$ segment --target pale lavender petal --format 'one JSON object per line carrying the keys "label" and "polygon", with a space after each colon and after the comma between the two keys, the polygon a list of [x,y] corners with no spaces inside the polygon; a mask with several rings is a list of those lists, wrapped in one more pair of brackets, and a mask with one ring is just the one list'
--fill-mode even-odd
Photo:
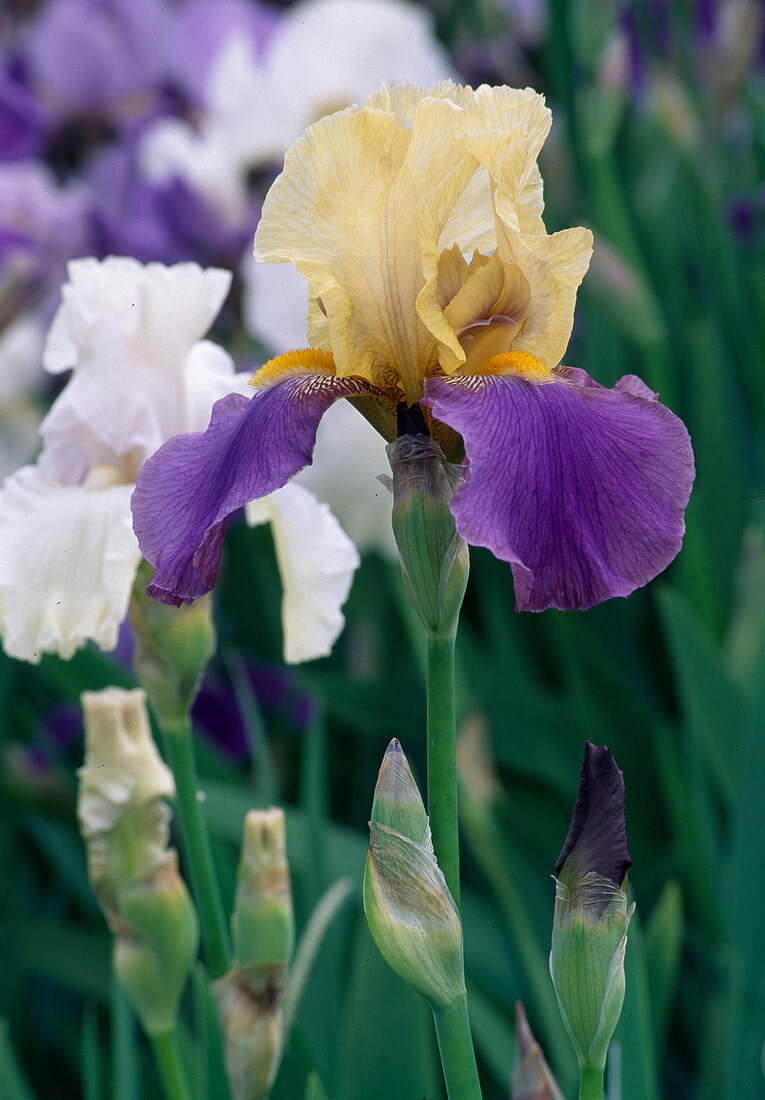
{"label": "pale lavender petal", "polygon": [[177,605],[196,598],[213,587],[218,570],[226,519],[236,509],[281,487],[299,470],[311,462],[317,426],[323,413],[338,399],[370,392],[371,387],[361,379],[300,374],[291,376],[248,398],[234,392],[214,404],[210,425],[204,433],[192,433],[173,437],[143,466],[132,501],[134,527],[144,557],[158,569],[147,592],[160,601]]}
{"label": "pale lavender petal", "polygon": [[467,455],[461,483],[451,503],[459,534],[471,543],[488,547],[496,556],[512,564],[518,610],[583,609],[613,596],[625,596],[661,572],[679,551],[684,530],[684,513],[695,472],[690,440],[684,425],[634,376],[626,376],[612,389],[603,388],[581,371],[561,371],[558,381],[541,385],[505,375],[426,380],[423,404],[431,406],[435,417],[462,434]]}

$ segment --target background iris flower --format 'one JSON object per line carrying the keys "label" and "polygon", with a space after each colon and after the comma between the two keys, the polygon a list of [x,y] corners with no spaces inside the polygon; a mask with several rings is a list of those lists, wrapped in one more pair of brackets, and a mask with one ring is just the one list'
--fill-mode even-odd
{"label": "background iris flower", "polygon": [[512,564],[518,609],[584,608],[647,583],[670,562],[680,548],[694,468],[690,440],[682,423],[633,375],[606,390],[583,372],[560,366],[572,329],[576,291],[590,259],[592,234],[582,228],[547,235],[542,219],[542,182],[536,161],[551,122],[542,97],[530,90],[482,87],[475,91],[446,82],[426,91],[409,85],[385,86],[363,106],[337,113],[311,126],[286,156],[284,170],[267,197],[255,240],[255,257],[270,262],[292,261],[309,283],[308,349],[279,356],[254,377],[255,398],[231,395],[216,404],[208,431],[173,439],[145,466],[133,499],[134,525],[144,554],[157,568],[150,594],[172,604],[195,598],[212,587],[218,568],[226,517],[243,504],[277,489],[311,461],[317,425],[323,413],[339,398],[354,399],[385,436],[392,439],[395,405],[420,402],[431,410],[429,426],[449,457],[464,454],[461,480],[451,506],[460,535]]}
{"label": "background iris flower", "polygon": [[[176,431],[204,425],[213,400],[246,384],[246,375],[237,375],[228,352],[201,338],[212,324],[229,290],[230,273],[193,264],[145,266],[130,258],[72,261],[61,304],[47,338],[44,363],[50,372],[74,371],[40,428],[44,446],[38,461],[9,476],[0,492],[0,634],[9,655],[36,662],[44,652],[56,652],[67,659],[90,638],[107,651],[115,647],[120,624],[124,621],[140,555],[130,522],[129,501],[138,472],[147,456]],[[284,586],[285,647],[288,659],[300,660],[326,653],[344,624],[341,612],[359,557],[327,507],[298,486],[261,503],[251,522],[272,522]]]}

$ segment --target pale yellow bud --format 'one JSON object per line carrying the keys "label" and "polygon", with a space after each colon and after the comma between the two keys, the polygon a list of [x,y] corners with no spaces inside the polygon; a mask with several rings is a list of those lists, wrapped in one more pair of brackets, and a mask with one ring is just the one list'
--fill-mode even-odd
{"label": "pale yellow bud", "polygon": [[79,819],[87,850],[90,879],[114,936],[114,968],[145,1030],[155,1036],[174,1028],[180,998],[198,949],[198,925],[194,907],[178,869],[176,852],[168,847],[169,809],[164,800],[176,793],[172,774],[161,759],[151,735],[143,690],[110,689],[82,694],[85,721],[86,757],[80,772]]}
{"label": "pale yellow bud", "polygon": [[163,859],[167,847],[170,812],[164,800],[175,795],[173,775],[160,757],[151,734],[143,690],[127,691],[113,687],[99,692],[85,692],[82,696],[85,724],[85,763],[78,773],[80,779],[78,813],[81,832],[86,844],[91,883],[108,915],[114,913],[119,885],[135,874],[145,873]]}

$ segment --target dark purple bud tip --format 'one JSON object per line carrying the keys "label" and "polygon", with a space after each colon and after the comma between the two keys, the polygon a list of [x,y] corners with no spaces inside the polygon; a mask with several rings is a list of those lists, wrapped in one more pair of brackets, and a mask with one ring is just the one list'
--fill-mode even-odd
{"label": "dark purple bud tip", "polygon": [[560,877],[565,865],[565,879],[575,881],[589,873],[595,873],[620,887],[632,862],[628,851],[625,821],[625,800],[623,776],[609,749],[586,742],[584,763],[582,767],[578,791],[568,835],[556,865],[556,872]]}
{"label": "dark purple bud tip", "polygon": [[386,754],[403,754],[403,750],[400,741],[394,737],[389,743],[386,749]]}

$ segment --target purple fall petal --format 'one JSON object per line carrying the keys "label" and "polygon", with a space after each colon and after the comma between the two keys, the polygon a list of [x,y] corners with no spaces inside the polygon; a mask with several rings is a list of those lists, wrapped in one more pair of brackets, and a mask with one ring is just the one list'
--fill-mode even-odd
{"label": "purple fall petal", "polygon": [[579,787],[568,834],[556,866],[556,875],[565,874],[568,880],[578,880],[591,872],[620,886],[632,862],[628,852],[625,819],[625,797],[623,776],[608,748],[595,746],[588,741],[585,747],[585,756],[581,771]]}
{"label": "purple fall petal", "polygon": [[290,376],[249,398],[233,392],[214,404],[209,428],[203,432],[174,436],[149,459],[141,471],[132,500],[134,527],[143,556],[158,570],[147,592],[158,601],[177,605],[194,599],[213,588],[217,574],[227,516],[246,503],[274,492],[311,461],[318,422],[327,408],[340,398],[369,392],[371,387],[361,379],[302,374]]}
{"label": "purple fall petal", "polygon": [[611,390],[599,386],[582,371],[562,369],[555,383],[535,384],[509,375],[427,379],[423,404],[431,406],[434,416],[463,435],[466,454],[462,481],[451,503],[458,531],[468,542],[488,547],[497,557],[511,562],[518,610],[584,609],[613,596],[625,596],[663,571],[679,550],[684,530],[684,513],[695,472],[690,440],[684,425],[634,376],[626,376]]}

